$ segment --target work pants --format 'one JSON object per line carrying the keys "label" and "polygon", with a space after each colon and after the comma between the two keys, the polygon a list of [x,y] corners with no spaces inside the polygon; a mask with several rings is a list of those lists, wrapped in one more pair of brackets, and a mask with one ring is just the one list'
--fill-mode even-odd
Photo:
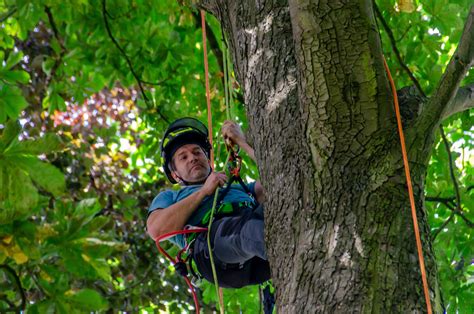
{"label": "work pants", "polygon": [[[239,288],[244,286],[262,283],[270,279],[270,270],[265,251],[263,209],[261,205],[256,208],[243,211],[237,215],[217,219],[212,223],[211,232],[211,244],[219,285],[223,287]],[[193,257],[196,263],[198,269],[202,276],[213,283],[212,271],[211,267],[207,242],[207,233],[202,233],[197,237],[193,247]]]}

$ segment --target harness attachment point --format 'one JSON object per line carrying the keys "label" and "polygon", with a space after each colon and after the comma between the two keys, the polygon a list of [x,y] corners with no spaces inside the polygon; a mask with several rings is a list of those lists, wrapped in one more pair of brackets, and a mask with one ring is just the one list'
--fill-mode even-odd
{"label": "harness attachment point", "polygon": [[175,265],[174,263],[174,267],[177,273],[179,273],[181,276],[186,277],[188,275],[188,271],[186,263],[183,261],[178,261]]}

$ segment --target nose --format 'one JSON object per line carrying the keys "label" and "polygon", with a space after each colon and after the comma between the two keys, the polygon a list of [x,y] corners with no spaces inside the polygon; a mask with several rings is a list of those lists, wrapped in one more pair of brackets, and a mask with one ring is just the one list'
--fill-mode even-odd
{"label": "nose", "polygon": [[191,163],[195,163],[198,159],[196,155],[195,154],[191,154],[191,158],[189,159]]}

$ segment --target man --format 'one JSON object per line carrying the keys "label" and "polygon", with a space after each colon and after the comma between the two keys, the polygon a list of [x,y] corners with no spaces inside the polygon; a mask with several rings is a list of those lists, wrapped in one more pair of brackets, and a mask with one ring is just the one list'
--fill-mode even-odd
{"label": "man", "polygon": [[[170,125],[162,140],[161,150],[164,161],[163,168],[170,182],[181,184],[181,189],[161,192],[153,201],[148,211],[147,228],[149,234],[154,240],[166,233],[182,229],[186,226],[207,226],[216,188],[224,186],[228,179],[225,173],[212,171],[209,158],[211,149],[208,139],[208,130],[201,122],[192,118],[177,119]],[[263,207],[259,205],[264,199],[263,188],[259,182],[255,182],[246,188],[238,184],[232,184],[225,194],[225,189],[220,190],[220,202],[215,219],[212,224],[210,237],[218,280],[220,286],[237,288],[248,285],[262,283],[270,278],[269,267],[265,251],[264,236]],[[193,251],[192,256],[201,275],[213,283],[206,233],[201,233],[194,241],[192,247]],[[239,125],[227,120],[222,127],[222,134],[225,140],[242,148],[255,161],[253,148],[247,143]],[[182,234],[169,240],[184,248],[186,239]]]}

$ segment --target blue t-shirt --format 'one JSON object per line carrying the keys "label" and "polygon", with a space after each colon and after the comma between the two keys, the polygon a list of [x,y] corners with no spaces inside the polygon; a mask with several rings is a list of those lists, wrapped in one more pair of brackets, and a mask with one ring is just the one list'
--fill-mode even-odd
{"label": "blue t-shirt", "polygon": [[[191,186],[186,186],[178,190],[167,190],[160,193],[153,200],[148,210],[148,215],[150,215],[153,211],[169,207],[192,194],[200,189],[203,185],[189,185]],[[190,225],[194,226],[199,224],[208,211],[212,209],[214,195],[205,197],[201,203],[192,214],[186,223],[186,225]],[[244,190],[240,184],[232,184],[230,189],[223,199],[223,203],[253,202],[253,200]],[[178,235],[170,239],[170,241],[182,248],[185,246],[185,240],[184,235]],[[253,182],[247,185],[254,198],[256,198],[255,193],[255,182]],[[219,189],[219,193],[223,193],[223,189]]]}

